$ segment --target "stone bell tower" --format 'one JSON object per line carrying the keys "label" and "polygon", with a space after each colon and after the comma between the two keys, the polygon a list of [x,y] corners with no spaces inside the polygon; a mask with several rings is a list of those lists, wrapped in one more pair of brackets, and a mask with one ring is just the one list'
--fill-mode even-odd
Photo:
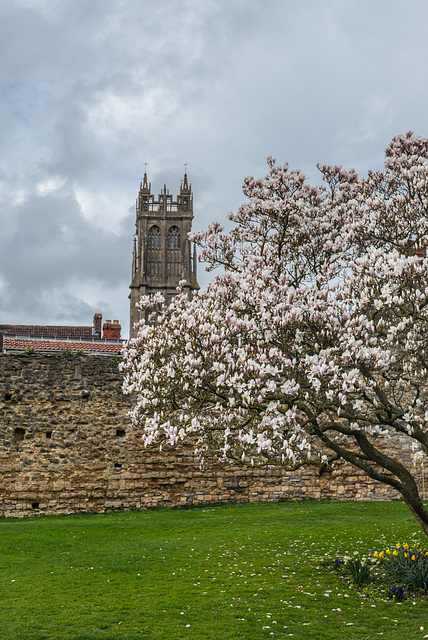
{"label": "stone bell tower", "polygon": [[186,172],[176,201],[165,186],[156,201],[145,171],[136,203],[136,233],[134,240],[132,263],[132,280],[130,286],[130,338],[136,337],[137,332],[133,325],[140,320],[140,311],[134,307],[142,295],[149,295],[161,292],[168,304],[176,293],[176,287],[180,281],[185,280],[185,289],[191,290],[200,288],[197,282],[197,271],[196,246],[192,247],[187,235],[191,230],[193,215],[193,196]]}

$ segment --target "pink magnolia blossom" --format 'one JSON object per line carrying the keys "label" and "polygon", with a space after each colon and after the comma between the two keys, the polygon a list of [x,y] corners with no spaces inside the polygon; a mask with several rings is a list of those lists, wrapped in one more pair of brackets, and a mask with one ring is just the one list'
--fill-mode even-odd
{"label": "pink magnolia blossom", "polygon": [[310,186],[302,173],[268,159],[269,171],[264,179],[246,178],[244,184],[245,203],[230,218],[235,225],[228,234],[216,222],[206,231],[191,234],[191,239],[198,244],[209,269],[222,268],[204,291],[195,292],[191,299],[180,289],[168,308],[160,296],[142,299],[139,306],[147,312],[148,322],[141,321],[138,337],[128,342],[124,350],[124,391],[135,395],[132,423],[143,430],[146,445],[173,446],[190,438],[201,461],[209,454],[243,464],[271,464],[293,469],[309,464],[325,465],[341,458],[363,470],[367,475],[398,490],[428,536],[428,513],[421,500],[415,478],[415,467],[392,453],[398,445],[412,451],[413,461],[419,467],[428,461],[428,260],[425,256],[428,234],[428,141],[410,133],[395,137],[386,150],[385,169],[360,178],[353,170],[319,164],[323,186]]}

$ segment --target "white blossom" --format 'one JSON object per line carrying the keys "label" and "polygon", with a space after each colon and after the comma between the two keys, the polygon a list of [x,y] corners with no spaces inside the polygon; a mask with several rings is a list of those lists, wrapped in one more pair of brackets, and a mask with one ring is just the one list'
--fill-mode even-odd
{"label": "white blossom", "polygon": [[[385,170],[358,177],[355,171],[319,164],[324,186],[309,186],[303,174],[269,160],[269,172],[264,179],[245,178],[244,185],[245,203],[230,217],[233,227],[228,233],[216,222],[206,231],[191,234],[210,270],[220,265],[225,270],[189,299],[183,286],[167,308],[161,295],[142,299],[139,307],[157,316],[156,324],[140,323],[138,336],[125,345],[122,369],[125,375],[124,390],[137,398],[131,417],[134,425],[143,428],[143,443],[176,446],[185,439],[194,443],[201,461],[208,453],[252,464],[282,464],[289,467],[318,460],[326,464],[333,452],[357,466],[363,436],[378,453],[374,472],[378,472],[382,441],[388,444],[396,437],[419,444],[412,454],[419,464],[428,451],[428,382],[425,364],[428,360],[428,258],[423,257],[428,244],[428,141],[409,134],[395,137],[386,151]],[[397,483],[405,498],[408,466],[397,456]],[[365,450],[366,464],[375,464]],[[425,513],[420,502],[417,513]]]}

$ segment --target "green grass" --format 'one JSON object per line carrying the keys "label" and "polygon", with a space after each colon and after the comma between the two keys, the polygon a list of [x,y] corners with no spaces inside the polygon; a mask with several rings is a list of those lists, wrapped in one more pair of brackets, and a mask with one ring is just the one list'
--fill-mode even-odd
{"label": "green grass", "polygon": [[408,600],[402,603],[361,595],[336,572],[326,570],[325,565],[346,554],[372,555],[373,551],[401,542],[418,540],[425,546],[424,537],[405,506],[398,502],[383,503],[310,502],[214,506],[185,510],[159,510],[98,515],[82,515],[0,520],[0,640],[43,640],[47,639],[98,640],[223,640],[279,638],[310,639],[371,639],[384,637],[393,640],[422,638],[428,634],[428,603],[426,599]]}

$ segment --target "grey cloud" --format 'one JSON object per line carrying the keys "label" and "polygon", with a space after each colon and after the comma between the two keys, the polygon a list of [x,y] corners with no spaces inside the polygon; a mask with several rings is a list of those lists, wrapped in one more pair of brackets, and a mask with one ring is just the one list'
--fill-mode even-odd
{"label": "grey cloud", "polygon": [[[13,210],[17,226],[14,233],[1,238],[0,245],[2,260],[1,276],[7,283],[3,290],[0,302],[0,312],[4,318],[10,308],[20,315],[34,315],[34,321],[45,321],[51,312],[48,306],[73,307],[73,316],[78,308],[86,312],[91,307],[75,297],[66,306],[67,289],[70,284],[81,281],[94,283],[101,292],[122,283],[126,291],[129,266],[130,241],[129,232],[121,235],[97,228],[83,218],[76,202],[69,198],[50,195],[43,197],[34,197]],[[52,299],[49,299],[48,291],[52,291]]]}
{"label": "grey cloud", "polygon": [[205,228],[214,218],[224,222],[228,211],[240,205],[242,177],[249,174],[264,175],[267,154],[306,171],[312,180],[318,179],[315,162],[343,163],[363,171],[382,162],[383,149],[394,134],[410,129],[426,136],[427,85],[425,67],[428,51],[425,35],[428,7],[423,0],[350,1],[247,0],[167,0],[157,3],[146,0],[75,0],[68,2],[53,0],[18,0],[0,5],[0,225],[0,311],[3,322],[49,322],[53,317],[88,324],[92,311],[103,305],[126,326],[135,197],[146,161],[155,194],[166,184],[172,193],[177,193],[186,161],[195,194],[195,228]]}

